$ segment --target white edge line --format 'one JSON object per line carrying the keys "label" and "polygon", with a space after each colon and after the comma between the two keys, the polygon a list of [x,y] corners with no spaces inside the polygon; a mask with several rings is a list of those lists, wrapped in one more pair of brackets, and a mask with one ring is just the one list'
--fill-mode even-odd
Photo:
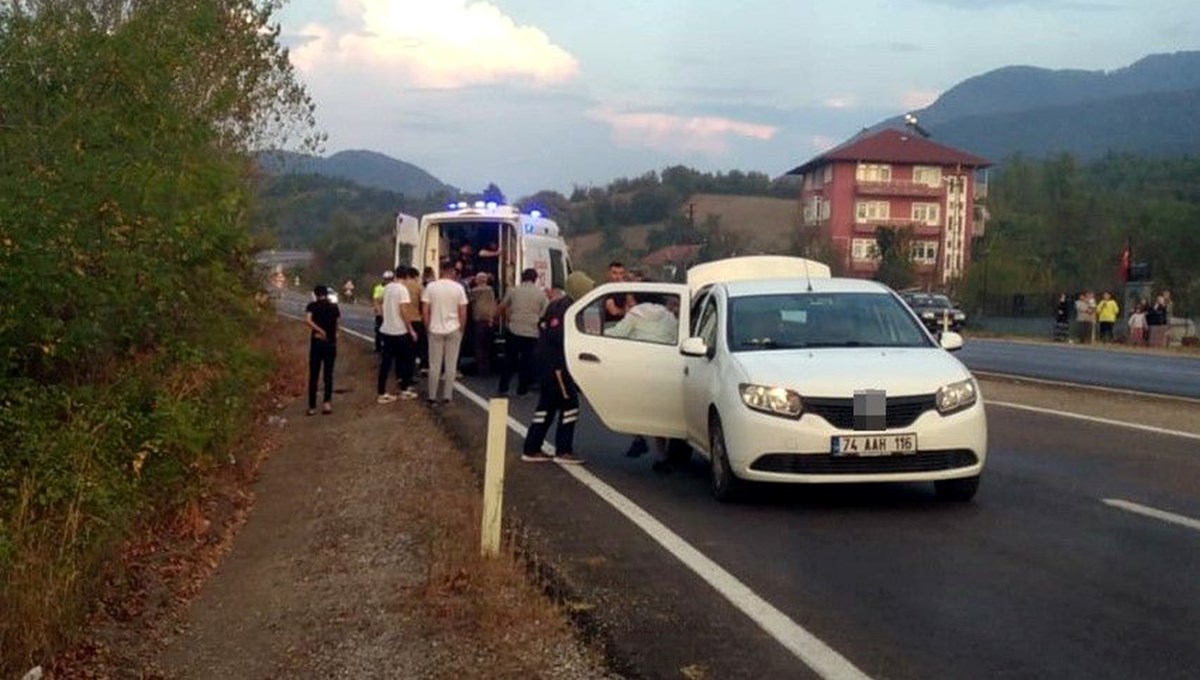
{"label": "white edge line", "polygon": [[1121,427],[1171,436],[1196,440],[1200,441],[1200,434],[1159,428],[1147,425],[1062,411],[1008,402],[985,400],[985,406],[996,406],[1082,420],[1095,423]]}
{"label": "white edge line", "polygon": [[1106,498],[1101,500],[1104,504],[1132,513],[1137,514],[1186,527],[1191,529],[1200,531],[1200,520],[1121,499],[1114,499]]}
{"label": "white edge line", "polygon": [[[844,657],[762,598],[627,497],[580,466],[559,464],[561,468],[623,515],[703,580],[812,670],[826,680],[871,680],[868,676]],[[483,409],[487,409],[488,401],[457,382],[455,389]],[[527,428],[509,415],[508,427],[522,437],[527,436]],[[553,456],[554,447],[546,442],[542,449]]]}

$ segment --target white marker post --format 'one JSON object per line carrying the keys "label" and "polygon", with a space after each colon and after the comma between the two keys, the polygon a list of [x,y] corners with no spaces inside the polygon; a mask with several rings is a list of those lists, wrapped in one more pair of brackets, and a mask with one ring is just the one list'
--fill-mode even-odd
{"label": "white marker post", "polygon": [[507,433],[508,407],[508,398],[494,398],[489,400],[484,488],[481,534],[481,553],[485,556],[494,556],[498,554],[501,541],[503,489]]}

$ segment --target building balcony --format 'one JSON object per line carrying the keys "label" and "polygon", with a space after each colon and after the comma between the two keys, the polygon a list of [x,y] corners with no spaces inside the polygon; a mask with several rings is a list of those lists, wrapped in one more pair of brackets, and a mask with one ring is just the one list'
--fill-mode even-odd
{"label": "building balcony", "polygon": [[862,196],[890,196],[913,197],[934,197],[943,196],[945,192],[941,185],[931,185],[907,181],[855,181],[856,194]]}
{"label": "building balcony", "polygon": [[874,233],[879,227],[900,228],[908,227],[913,230],[914,235],[921,236],[939,235],[943,227],[939,224],[934,225],[915,221],[909,218],[892,218],[890,219],[871,219],[861,223],[855,221],[853,230],[857,233]]}

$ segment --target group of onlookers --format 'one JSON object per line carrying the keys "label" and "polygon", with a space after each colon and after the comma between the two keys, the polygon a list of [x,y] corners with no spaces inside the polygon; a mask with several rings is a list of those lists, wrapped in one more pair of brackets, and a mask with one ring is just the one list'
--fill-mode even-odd
{"label": "group of onlookers", "polygon": [[[1088,344],[1096,341],[1110,343],[1115,341],[1115,330],[1121,314],[1120,306],[1109,291],[1104,291],[1099,302],[1091,290],[1080,293],[1072,302],[1065,293],[1060,294],[1056,308],[1054,338],[1058,341],[1068,341]],[[1163,347],[1167,345],[1167,334],[1173,310],[1173,303],[1169,289],[1157,295],[1153,303],[1144,300],[1136,302],[1126,321],[1129,345]]]}

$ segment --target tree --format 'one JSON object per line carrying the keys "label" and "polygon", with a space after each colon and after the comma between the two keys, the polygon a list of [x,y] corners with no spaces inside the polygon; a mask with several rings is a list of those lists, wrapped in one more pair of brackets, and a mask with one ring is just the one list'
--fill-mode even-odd
{"label": "tree", "polygon": [[503,205],[507,203],[505,196],[501,189],[494,183],[489,183],[483,192],[481,200],[485,202],[493,202],[499,205]]}
{"label": "tree", "polygon": [[912,229],[907,227],[900,228],[880,227],[876,230],[876,246],[879,259],[879,267],[874,278],[896,290],[910,287],[915,279],[915,273],[909,250],[912,239]]}

